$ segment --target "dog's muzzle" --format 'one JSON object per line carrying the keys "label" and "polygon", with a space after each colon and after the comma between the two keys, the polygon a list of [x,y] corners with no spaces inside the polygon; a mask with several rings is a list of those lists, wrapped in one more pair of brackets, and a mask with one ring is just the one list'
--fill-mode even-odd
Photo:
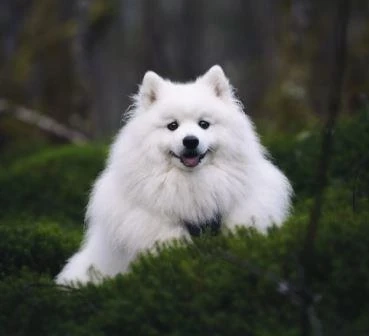
{"label": "dog's muzzle", "polygon": [[184,166],[192,168],[197,166],[206,155],[208,151],[203,152],[205,153],[200,154],[197,150],[193,150],[185,149],[180,155],[176,155],[174,152],[170,152],[170,154],[180,160],[181,162]]}

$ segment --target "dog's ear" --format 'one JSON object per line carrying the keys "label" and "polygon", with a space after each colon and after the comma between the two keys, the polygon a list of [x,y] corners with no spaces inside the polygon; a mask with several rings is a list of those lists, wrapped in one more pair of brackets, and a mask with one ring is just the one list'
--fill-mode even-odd
{"label": "dog's ear", "polygon": [[232,88],[227,78],[224,73],[222,68],[218,65],[214,65],[199,79],[203,81],[212,88],[216,96],[220,98],[231,98],[232,96]]}
{"label": "dog's ear", "polygon": [[141,105],[145,108],[147,108],[151,105],[157,101],[159,92],[161,87],[163,84],[164,80],[158,75],[154,72],[152,71],[148,71],[144,76],[142,83],[140,87],[139,92],[137,96],[137,99],[140,105]]}

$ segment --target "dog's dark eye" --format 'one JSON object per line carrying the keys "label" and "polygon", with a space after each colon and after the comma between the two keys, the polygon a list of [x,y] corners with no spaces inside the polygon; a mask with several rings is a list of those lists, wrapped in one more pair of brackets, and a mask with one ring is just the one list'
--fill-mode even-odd
{"label": "dog's dark eye", "polygon": [[201,128],[206,129],[210,126],[210,123],[206,121],[202,120],[200,121],[198,122],[200,123],[198,123]]}
{"label": "dog's dark eye", "polygon": [[171,131],[173,131],[177,129],[178,127],[179,126],[177,121],[176,121],[169,123],[167,126],[167,128]]}

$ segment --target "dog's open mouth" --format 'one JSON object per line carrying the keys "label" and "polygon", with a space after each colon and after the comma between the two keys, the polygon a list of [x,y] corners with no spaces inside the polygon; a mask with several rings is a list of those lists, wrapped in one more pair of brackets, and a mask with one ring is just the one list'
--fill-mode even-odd
{"label": "dog's open mouth", "polygon": [[182,164],[188,167],[192,168],[197,166],[206,155],[207,153],[207,151],[202,154],[197,153],[199,152],[193,151],[185,151],[179,156],[174,153],[175,152],[170,152],[171,154],[172,155],[180,160]]}

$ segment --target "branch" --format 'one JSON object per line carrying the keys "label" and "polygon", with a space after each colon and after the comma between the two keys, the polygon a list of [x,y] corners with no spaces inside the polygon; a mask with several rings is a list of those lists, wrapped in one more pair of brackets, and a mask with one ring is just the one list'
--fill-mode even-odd
{"label": "branch", "polygon": [[323,129],[321,150],[316,177],[315,200],[311,211],[309,225],[304,248],[305,252],[311,251],[317,230],[317,226],[321,216],[321,211],[323,200],[323,196],[327,183],[327,176],[332,150],[333,135],[336,122],[341,106],[341,95],[345,70],[347,53],[347,31],[349,15],[349,6],[350,0],[341,0],[338,9],[335,40],[335,61],[333,72],[331,87],[328,104],[328,113],[326,122]]}
{"label": "branch", "polygon": [[[324,193],[327,183],[327,177],[333,144],[333,135],[336,122],[341,106],[341,100],[347,53],[347,33],[349,17],[350,0],[340,0],[337,6],[336,29],[334,49],[335,48],[334,54],[335,58],[333,61],[332,78],[328,103],[328,113],[326,122],[323,129],[321,151],[317,169],[314,204],[311,210],[309,223],[306,236],[305,241],[301,255],[301,263],[303,267],[304,273],[301,280],[306,288],[310,288],[312,273],[312,269],[314,265],[314,243],[322,210],[322,206],[324,199]],[[305,300],[301,323],[302,331],[302,335],[306,336],[311,334],[311,321],[309,321],[308,311],[311,306],[311,301]]]}
{"label": "branch", "polygon": [[53,119],[49,117],[45,116],[34,110],[21,106],[15,106],[10,103],[4,99],[0,99],[0,116],[5,114],[9,114],[15,118],[25,123],[36,127],[45,132],[74,144],[80,145],[85,143],[89,140],[84,134],[60,123]]}

